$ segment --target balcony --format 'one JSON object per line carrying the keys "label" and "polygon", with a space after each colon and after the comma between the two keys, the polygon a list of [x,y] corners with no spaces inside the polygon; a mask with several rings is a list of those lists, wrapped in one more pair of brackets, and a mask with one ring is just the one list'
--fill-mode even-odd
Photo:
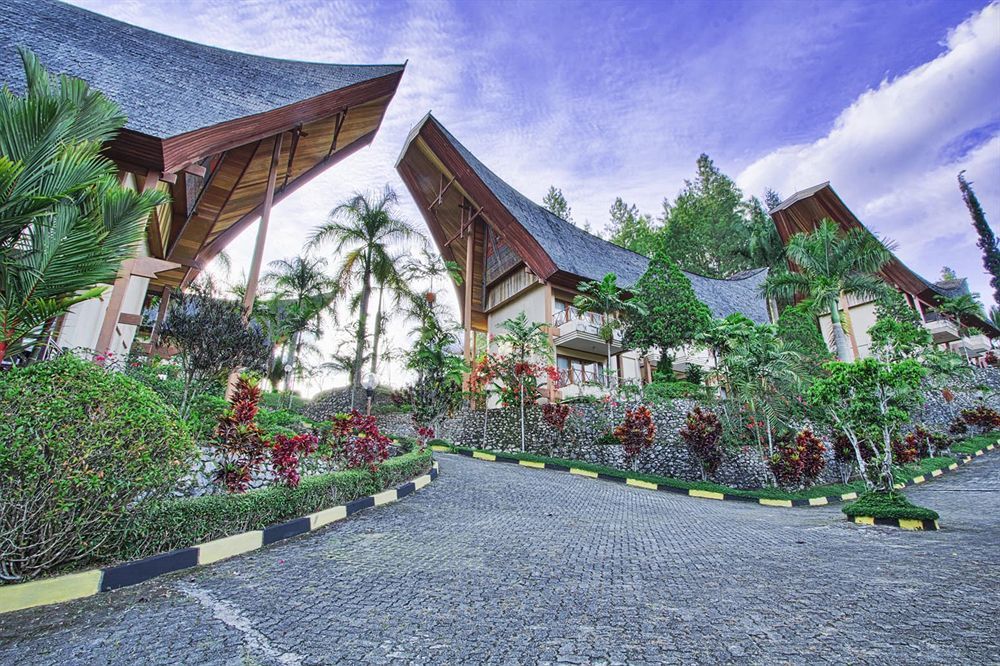
{"label": "balcony", "polygon": [[[607,354],[607,345],[600,335],[600,330],[602,323],[600,315],[569,313],[565,311],[559,311],[554,318],[554,341],[557,347],[595,354],[603,356]],[[624,350],[620,331],[615,331],[611,347],[611,354],[617,354]]]}
{"label": "balcony", "polygon": [[585,368],[559,369],[559,378],[555,385],[561,400],[573,397],[587,396],[602,397],[608,393],[604,385],[605,379],[602,370],[589,370]]}
{"label": "balcony", "polygon": [[990,340],[986,335],[980,334],[965,337],[958,341],[954,346],[955,350],[967,353],[971,356],[975,356],[987,351],[991,348]]}
{"label": "balcony", "polygon": [[931,333],[934,343],[948,343],[956,341],[960,339],[959,329],[957,324],[934,313],[928,313],[927,319],[924,323],[924,327]]}

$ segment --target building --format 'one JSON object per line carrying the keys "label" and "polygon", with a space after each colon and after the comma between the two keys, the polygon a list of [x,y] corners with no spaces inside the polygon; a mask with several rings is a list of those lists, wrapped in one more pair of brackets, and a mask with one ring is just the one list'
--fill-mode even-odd
{"label": "building", "polygon": [[[964,318],[961,327],[935,310],[943,299],[970,293],[965,279],[931,283],[909,268],[894,255],[879,274],[887,283],[902,293],[908,304],[918,312],[924,324],[939,347],[965,354],[972,360],[982,363],[986,352],[991,348],[991,339],[1000,336],[1000,331],[989,321],[979,317]],[[827,182],[796,193],[770,211],[782,241],[786,243],[795,233],[813,231],[823,219],[830,219],[846,230],[864,227]],[[842,300],[841,307],[847,315],[845,327],[855,359],[870,356],[871,339],[868,332],[876,320],[874,300],[849,297]],[[829,314],[820,318],[821,329],[832,350],[832,329]],[[963,333],[963,327],[979,330],[978,334]]]}
{"label": "building", "polygon": [[[606,344],[597,334],[599,323],[593,316],[579,313],[571,304],[579,283],[614,273],[623,289],[633,286],[646,269],[648,258],[599,238],[562,219],[522,195],[484,165],[429,113],[410,133],[396,167],[419,208],[443,257],[460,265],[463,281],[457,289],[465,333],[465,358],[474,358],[476,333],[500,333],[503,322],[523,311],[531,321],[546,323],[561,377],[558,386],[549,386],[550,399],[597,391],[606,370]],[[759,268],[722,281],[688,273],[696,293],[717,318],[740,312],[758,323],[769,323],[772,311],[759,292],[767,271]],[[648,381],[658,356],[645,357],[624,347],[618,339],[612,349],[615,376],[627,381]],[[709,364],[707,353],[678,356],[674,369],[683,371],[689,363]]]}
{"label": "building", "polygon": [[0,0],[0,82],[19,94],[24,88],[23,70],[15,46],[30,47],[49,71],[81,78],[119,104],[128,118],[126,127],[107,147],[107,154],[118,165],[121,182],[130,187],[168,191],[173,202],[162,206],[149,219],[146,243],[135,258],[124,263],[114,286],[100,298],[79,304],[59,321],[54,336],[58,346],[127,354],[137,333],[144,305],[160,295],[157,324],[162,321],[171,292],[187,286],[232,239],[259,220],[245,303],[249,307],[255,296],[271,207],[321,172],[372,142],[403,73],[404,65],[340,65],[302,62],[247,55],[173,38],[51,0]]}

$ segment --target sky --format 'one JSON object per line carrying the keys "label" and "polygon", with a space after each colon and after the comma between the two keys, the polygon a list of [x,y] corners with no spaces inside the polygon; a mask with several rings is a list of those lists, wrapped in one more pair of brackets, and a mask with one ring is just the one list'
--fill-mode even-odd
{"label": "sky", "polygon": [[[304,239],[332,207],[355,191],[391,185],[402,195],[401,213],[419,228],[426,226],[393,167],[409,129],[429,110],[490,168],[529,197],[539,202],[551,184],[563,190],[577,223],[605,228],[611,203],[619,196],[656,216],[693,175],[698,154],[706,153],[749,194],[760,196],[768,186],[784,196],[827,180],[866,226],[897,243],[897,256],[927,278],[936,279],[945,264],[967,278],[989,308],[993,299],[955,176],[964,169],[994,226],[1000,217],[1000,4],[969,0],[685,2],[435,1],[366,2],[351,0],[175,0],[153,4],[142,0],[74,0],[77,5],[160,32],[216,46],[274,57],[338,63],[409,63],[374,144],[332,168],[274,208],[265,261],[299,254]],[[254,227],[229,246],[236,272],[249,264]],[[396,367],[381,381],[398,384],[404,377]],[[307,393],[336,382],[336,377],[304,386]],[[405,345],[405,333],[395,333],[396,344]]]}

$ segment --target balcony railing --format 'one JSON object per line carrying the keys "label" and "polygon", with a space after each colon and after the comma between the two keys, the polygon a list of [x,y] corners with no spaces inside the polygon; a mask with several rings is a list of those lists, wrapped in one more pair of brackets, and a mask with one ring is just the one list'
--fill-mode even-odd
{"label": "balcony railing", "polygon": [[560,389],[572,385],[597,384],[605,385],[605,378],[603,369],[593,370],[589,370],[585,368],[570,368],[558,370],[559,377],[555,387]]}
{"label": "balcony railing", "polygon": [[604,319],[603,315],[591,312],[583,313],[575,308],[571,307],[570,308],[562,309],[556,311],[553,316],[553,326],[562,326],[572,321],[579,321],[587,323],[599,328],[603,325]]}

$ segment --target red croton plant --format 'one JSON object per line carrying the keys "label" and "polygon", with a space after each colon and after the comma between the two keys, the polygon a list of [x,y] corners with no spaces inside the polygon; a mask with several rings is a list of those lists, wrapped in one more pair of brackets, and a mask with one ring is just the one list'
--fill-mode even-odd
{"label": "red croton plant", "polygon": [[379,431],[375,416],[365,416],[355,410],[349,414],[338,416],[334,421],[332,432],[335,450],[343,459],[347,468],[354,469],[367,469],[373,473],[377,471],[379,465],[389,457],[390,439]]}
{"label": "red croton plant", "polygon": [[310,433],[303,433],[290,438],[281,433],[276,436],[271,446],[272,466],[275,476],[291,489],[299,485],[301,478],[299,470],[300,466],[300,456],[306,456],[316,451],[318,447],[318,438]]}
{"label": "red croton plant", "polygon": [[620,425],[615,428],[614,436],[621,444],[628,464],[632,465],[645,450],[652,446],[656,432],[656,427],[650,409],[643,404],[633,409],[626,409],[625,417]]}
{"label": "red croton plant", "polygon": [[824,469],[826,464],[824,454],[827,449],[823,442],[808,428],[797,433],[793,439],[782,441],[777,444],[777,449],[770,461],[770,467],[776,479],[781,486],[792,487],[803,486],[813,483]]}
{"label": "red croton plant", "polygon": [[709,410],[705,410],[697,406],[686,415],[685,427],[678,432],[691,452],[701,464],[703,481],[717,472],[723,459],[722,434],[723,430],[722,425],[716,414]]}

